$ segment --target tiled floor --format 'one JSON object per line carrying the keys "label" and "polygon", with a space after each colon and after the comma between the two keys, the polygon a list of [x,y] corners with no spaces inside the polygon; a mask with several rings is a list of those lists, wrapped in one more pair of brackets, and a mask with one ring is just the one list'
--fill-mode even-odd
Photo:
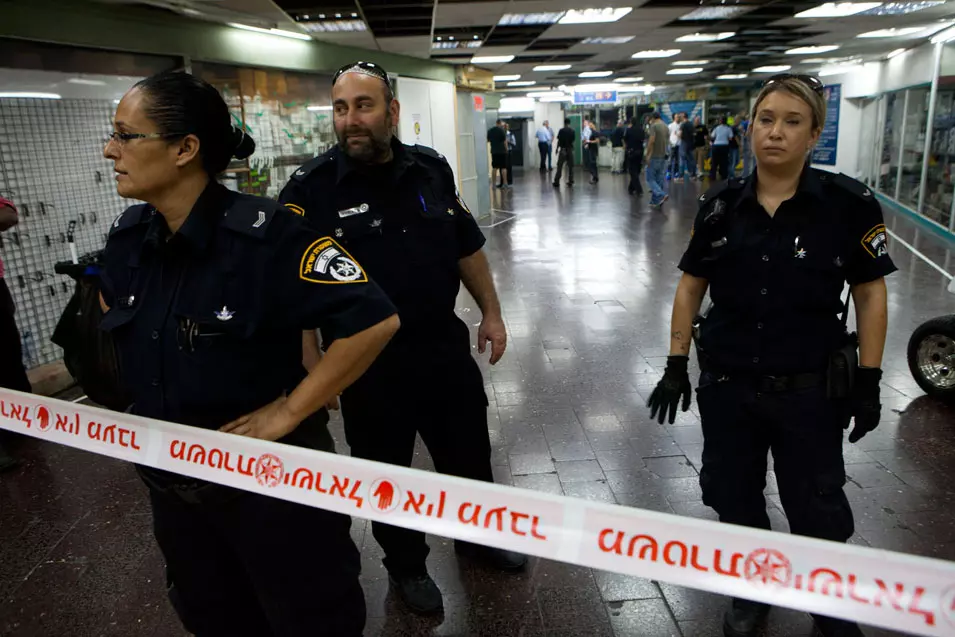
{"label": "tiled floor", "polygon": [[[715,514],[702,504],[697,478],[703,441],[695,408],[670,427],[650,422],[644,401],[664,367],[671,300],[679,276],[675,266],[688,238],[699,184],[673,185],[672,201],[663,213],[647,211],[646,200],[627,198],[623,178],[604,175],[596,188],[579,179],[574,190],[555,190],[535,172],[517,179],[513,192],[493,192],[494,208],[517,213],[514,219],[488,230],[488,250],[510,334],[508,353],[494,369],[483,363],[489,399],[494,468],[498,481],[530,489],[712,519]],[[0,476],[0,635],[21,636],[71,635],[176,636],[184,634],[164,597],[161,562],[150,531],[150,515],[141,484],[126,464],[30,440],[18,440],[11,447],[26,462],[17,472]],[[444,617],[425,621],[405,612],[389,591],[379,551],[364,522],[355,520],[354,535],[363,551],[363,577],[369,609],[368,635],[611,636],[719,636],[724,600],[713,594],[536,559],[522,575],[502,575],[456,559],[449,541],[434,536],[429,568],[447,597]],[[954,311],[955,297],[945,292],[947,281],[896,243],[891,251],[902,271],[889,279],[891,324],[887,353],[882,426],[845,452],[858,530],[855,543],[955,560],[955,411],[923,397],[905,367],[904,350],[909,333],[923,320]],[[888,217],[889,228],[940,263],[951,263],[951,255],[901,218]],[[773,613],[769,636],[808,635],[811,624],[804,613],[780,610]],[[771,517],[778,531],[787,529],[771,474],[767,489]],[[464,294],[459,314],[474,327],[480,314]],[[431,467],[423,448],[415,466]],[[868,635],[893,634],[869,628]]]}

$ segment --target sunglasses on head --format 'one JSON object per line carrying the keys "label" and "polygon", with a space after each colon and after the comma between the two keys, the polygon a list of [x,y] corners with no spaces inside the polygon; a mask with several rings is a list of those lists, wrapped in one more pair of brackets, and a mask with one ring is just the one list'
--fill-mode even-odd
{"label": "sunglasses on head", "polygon": [[763,83],[764,87],[787,80],[794,79],[803,83],[810,87],[815,93],[822,95],[824,90],[824,83],[816,77],[809,75],[802,74],[782,73],[771,77]]}
{"label": "sunglasses on head", "polygon": [[340,68],[333,76],[332,86],[334,86],[340,77],[345,74],[351,72],[355,72],[375,77],[383,81],[390,86],[390,81],[387,73],[383,67],[373,62],[357,61],[346,65]]}

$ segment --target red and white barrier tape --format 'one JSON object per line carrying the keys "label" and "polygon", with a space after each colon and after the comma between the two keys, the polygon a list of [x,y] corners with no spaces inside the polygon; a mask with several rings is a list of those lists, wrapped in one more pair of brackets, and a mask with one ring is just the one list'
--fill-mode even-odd
{"label": "red and white barrier tape", "polygon": [[132,416],[106,410],[0,389],[0,428],[81,449],[315,507],[566,562],[842,618],[922,635],[955,635],[955,563],[765,531],[485,483]]}

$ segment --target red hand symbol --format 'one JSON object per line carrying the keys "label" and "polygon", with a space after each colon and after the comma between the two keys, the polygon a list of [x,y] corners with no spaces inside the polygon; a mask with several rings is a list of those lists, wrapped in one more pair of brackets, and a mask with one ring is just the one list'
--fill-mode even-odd
{"label": "red hand symbol", "polygon": [[374,497],[378,498],[378,508],[384,510],[388,509],[391,505],[394,495],[394,487],[389,481],[382,481],[373,494]]}

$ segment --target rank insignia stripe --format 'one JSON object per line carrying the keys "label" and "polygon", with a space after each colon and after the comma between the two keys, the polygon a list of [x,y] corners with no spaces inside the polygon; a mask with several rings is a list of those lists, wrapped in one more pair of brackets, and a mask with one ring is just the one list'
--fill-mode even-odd
{"label": "rank insignia stripe", "polygon": [[366,272],[358,263],[343,247],[330,237],[324,237],[311,243],[302,256],[299,271],[299,277],[303,280],[313,283],[328,284],[341,284],[366,283],[368,279]]}
{"label": "rank insignia stripe", "polygon": [[300,216],[305,216],[305,209],[298,205],[290,203],[287,203],[283,205],[296,214]]}

